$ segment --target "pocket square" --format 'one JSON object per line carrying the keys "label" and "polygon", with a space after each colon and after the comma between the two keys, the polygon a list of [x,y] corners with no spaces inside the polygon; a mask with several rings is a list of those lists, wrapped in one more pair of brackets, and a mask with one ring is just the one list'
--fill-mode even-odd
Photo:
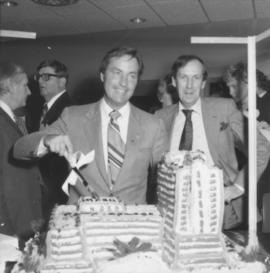
{"label": "pocket square", "polygon": [[220,125],[220,131],[226,130],[226,129],[229,125],[229,124],[225,122],[221,122]]}

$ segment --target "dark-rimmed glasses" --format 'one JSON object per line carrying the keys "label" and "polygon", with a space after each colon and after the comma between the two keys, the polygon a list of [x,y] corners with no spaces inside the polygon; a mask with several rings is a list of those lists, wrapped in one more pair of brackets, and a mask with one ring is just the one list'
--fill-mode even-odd
{"label": "dark-rimmed glasses", "polygon": [[45,73],[41,74],[38,73],[34,75],[34,80],[39,81],[40,77],[43,81],[49,81],[51,77],[56,77],[60,78],[65,76],[62,75],[49,73]]}

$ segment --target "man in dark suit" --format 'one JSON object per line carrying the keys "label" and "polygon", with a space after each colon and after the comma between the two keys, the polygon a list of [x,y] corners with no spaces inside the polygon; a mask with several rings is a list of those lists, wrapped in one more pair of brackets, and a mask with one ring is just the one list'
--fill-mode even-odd
{"label": "man in dark suit", "polygon": [[0,156],[0,233],[11,235],[17,235],[21,243],[20,247],[23,247],[23,243],[33,234],[33,228],[35,224],[42,219],[41,206],[41,189],[42,181],[37,167],[32,164],[21,161],[14,158],[12,153],[13,145],[25,132],[25,127],[22,120],[15,116],[14,110],[25,105],[26,99],[30,92],[27,85],[28,80],[23,68],[18,65],[10,63],[0,64]]}
{"label": "man in dark suit", "polygon": [[[44,60],[39,64],[35,78],[38,82],[41,96],[43,97],[45,101],[40,119],[40,130],[42,130],[58,119],[64,108],[71,105],[72,103],[71,99],[66,89],[68,78],[69,77],[67,67],[62,63],[56,60]],[[66,159],[55,154],[49,154],[40,160],[40,169],[44,180],[48,190],[44,203],[44,215],[46,219],[48,219],[54,206],[57,204],[65,204],[67,200],[67,195],[60,189],[68,174],[68,164]]]}
{"label": "man in dark suit", "polygon": [[[185,115],[188,109],[191,114],[192,129],[189,138],[193,140],[190,148],[193,150],[200,150],[204,152],[206,156],[208,164],[218,166],[223,170],[224,178],[224,197],[226,202],[224,220],[224,228],[228,229],[235,227],[241,223],[243,219],[241,204],[242,202],[240,198],[245,191],[244,174],[244,170],[238,171],[238,164],[235,152],[235,146],[245,149],[244,123],[242,114],[237,108],[232,99],[218,98],[204,98],[200,96],[206,84],[207,74],[203,61],[199,57],[192,55],[182,55],[176,60],[172,67],[172,77],[174,86],[177,88],[180,100],[179,104],[167,107],[157,112],[157,115],[163,120],[170,135],[170,151],[181,149],[181,139],[187,117]],[[270,148],[268,144],[260,135],[258,141],[266,142],[265,146],[263,145],[258,158],[258,174],[260,174],[265,167],[265,161],[262,156],[269,158]]]}
{"label": "man in dark suit", "polygon": [[[14,152],[17,157],[27,157],[40,154],[50,152],[55,152],[70,158],[72,151],[80,151],[86,154],[95,150],[95,159],[80,171],[89,185],[86,185],[77,180],[75,187],[71,188],[69,201],[74,204],[80,195],[90,195],[89,186],[100,196],[116,196],[127,203],[136,203],[141,204],[146,203],[146,195],[149,166],[154,170],[167,146],[167,137],[163,122],[156,117],[133,106],[129,101],[134,92],[143,68],[143,62],[136,49],[127,47],[119,47],[108,52],[103,59],[100,68],[100,78],[103,83],[105,93],[103,98],[96,103],[80,106],[74,106],[66,108],[60,118],[54,123],[43,131],[22,139],[15,145]],[[118,118],[114,117],[114,113],[118,115]],[[114,141],[112,137],[114,131]]]}

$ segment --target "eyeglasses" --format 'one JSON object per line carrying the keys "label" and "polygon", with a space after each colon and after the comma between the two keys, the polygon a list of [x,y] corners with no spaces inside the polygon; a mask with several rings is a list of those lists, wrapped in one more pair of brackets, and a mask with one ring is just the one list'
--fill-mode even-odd
{"label": "eyeglasses", "polygon": [[43,81],[49,81],[51,77],[56,77],[60,78],[65,76],[57,74],[46,73],[40,74],[38,73],[34,75],[34,80],[39,81],[40,77]]}

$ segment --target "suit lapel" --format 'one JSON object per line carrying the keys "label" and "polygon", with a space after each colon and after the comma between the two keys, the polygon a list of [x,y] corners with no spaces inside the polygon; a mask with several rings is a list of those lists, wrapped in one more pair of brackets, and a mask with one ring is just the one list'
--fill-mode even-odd
{"label": "suit lapel", "polygon": [[171,109],[169,113],[167,113],[167,121],[165,125],[167,127],[167,131],[169,134],[169,148],[171,151],[171,146],[172,140],[173,130],[175,122],[175,120],[179,110],[179,105],[177,102]]}
{"label": "suit lapel", "polygon": [[214,108],[214,111],[213,109],[213,105],[211,106],[206,100],[202,99],[201,102],[202,114],[204,127],[208,145],[210,152],[214,162],[218,162],[218,152],[216,148],[214,148],[218,146],[219,122],[218,115]]}
{"label": "suit lapel", "polygon": [[55,121],[60,115],[65,107],[68,105],[68,96],[67,92],[64,92],[53,104],[51,108],[48,111],[44,118],[44,124],[49,125]]}
{"label": "suit lapel", "polygon": [[4,110],[0,107],[0,113],[7,122],[18,132],[19,136],[23,136],[23,134],[21,130],[19,129],[17,125]]}
{"label": "suit lapel", "polygon": [[129,118],[128,130],[125,155],[124,162],[117,179],[116,184],[119,183],[125,179],[126,175],[126,170],[130,171],[133,167],[129,165],[134,161],[132,159],[137,152],[138,150],[138,143],[140,143],[141,133],[141,127],[140,122],[136,114],[136,109],[131,105],[130,117]]}
{"label": "suit lapel", "polygon": [[84,131],[89,145],[89,149],[90,151],[91,147],[95,147],[95,160],[97,168],[99,171],[104,180],[104,181],[108,187],[110,186],[106,169],[104,155],[102,139],[101,118],[100,107],[100,103],[96,103],[91,110],[87,113],[84,125]]}

